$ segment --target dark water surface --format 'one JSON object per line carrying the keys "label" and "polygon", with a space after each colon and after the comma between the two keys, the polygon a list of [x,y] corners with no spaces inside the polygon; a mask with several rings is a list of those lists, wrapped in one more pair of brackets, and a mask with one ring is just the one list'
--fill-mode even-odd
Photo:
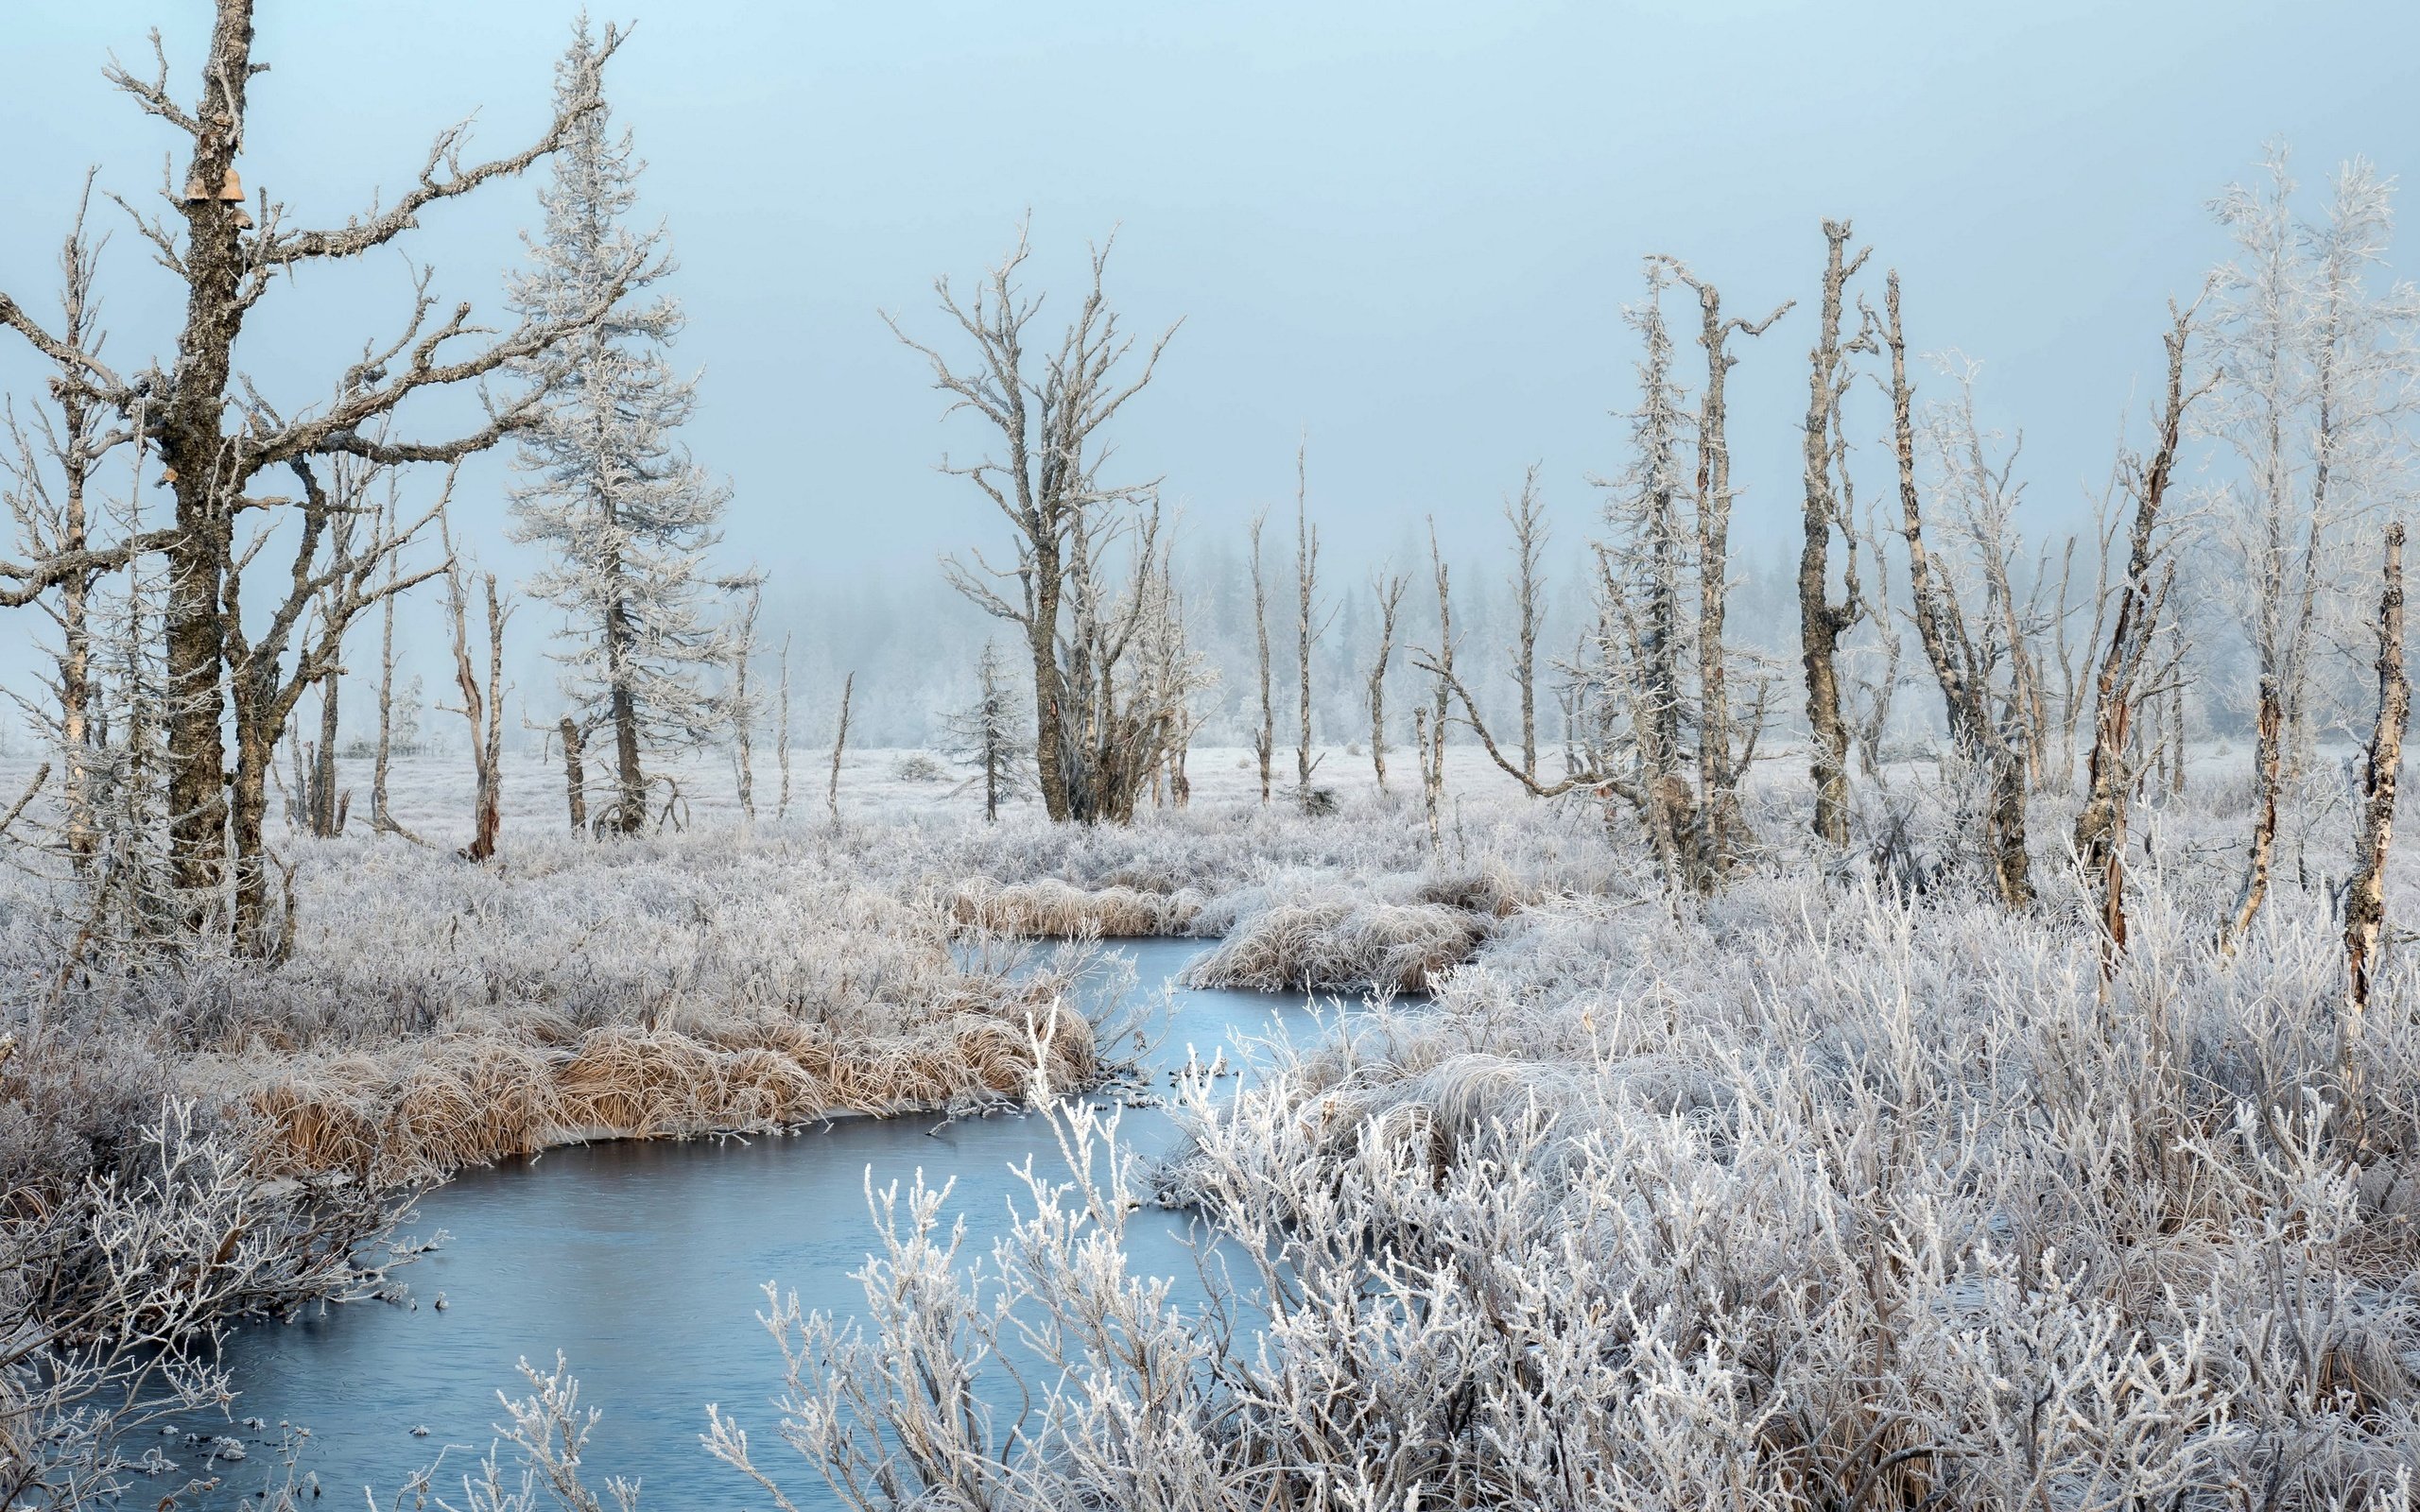
{"label": "dark water surface", "polygon": [[[958,1180],[949,1208],[968,1223],[961,1261],[982,1254],[1009,1223],[1009,1196],[1025,1193],[1010,1170],[1031,1154],[1038,1174],[1063,1169],[1048,1121],[1011,1112],[976,1119],[850,1119],[777,1139],[619,1143],[567,1148],[463,1175],[424,1200],[409,1232],[450,1234],[442,1247],[398,1271],[418,1308],[368,1301],[238,1332],[226,1349],[243,1394],[231,1416],[266,1421],[261,1431],[216,1419],[182,1424],[203,1435],[230,1434],[248,1445],[245,1462],[212,1466],[174,1439],[163,1445],[187,1475],[217,1473],[221,1486],[184,1505],[236,1507],[285,1475],[276,1447],[282,1422],[311,1431],[296,1472],[316,1471],[327,1505],[360,1508],[364,1486],[386,1506],[408,1476],[447,1451],[433,1491],[454,1504],[503,1417],[495,1391],[525,1395],[516,1360],[549,1368],[561,1349],[602,1419],[583,1469],[593,1490],[611,1475],[640,1476],[648,1508],[760,1506],[763,1493],[698,1447],[710,1401],[750,1429],[753,1452],[803,1506],[832,1504],[821,1477],[774,1433],[782,1361],[756,1318],[767,1280],[798,1291],[804,1306],[854,1316],[864,1305],[856,1271],[873,1245],[864,1183]],[[1200,942],[1149,939],[1117,947],[1133,968],[1133,997],[1173,1006],[1147,1060],[1159,1094],[1189,1051],[1238,1059],[1234,1041],[1307,1026],[1312,1011],[1302,999],[1168,988]],[[1184,1216],[1145,1211],[1129,1232],[1136,1267],[1197,1288]],[[1121,1124],[1122,1143],[1156,1153],[1176,1136],[1166,1113],[1130,1108]]]}

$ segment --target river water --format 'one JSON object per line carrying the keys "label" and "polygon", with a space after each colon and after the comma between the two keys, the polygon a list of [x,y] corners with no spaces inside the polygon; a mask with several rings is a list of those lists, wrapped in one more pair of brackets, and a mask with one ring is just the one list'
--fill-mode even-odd
{"label": "river water", "polygon": [[[493,1441],[500,1387],[523,1395],[516,1361],[550,1367],[560,1349],[602,1418],[582,1469],[593,1490],[614,1474],[640,1477],[648,1508],[760,1507],[764,1494],[698,1447],[709,1401],[748,1426],[757,1456],[803,1506],[834,1505],[820,1476],[774,1434],[782,1361],[756,1318],[767,1280],[797,1291],[804,1307],[851,1315],[862,1311],[863,1290],[852,1278],[873,1245],[864,1184],[957,1181],[950,1207],[968,1226],[961,1259],[987,1253],[1023,1186],[1009,1173],[1031,1154],[1038,1173],[1062,1167],[1048,1121],[1014,1112],[972,1119],[849,1119],[775,1139],[618,1143],[565,1148],[465,1174],[426,1196],[406,1232],[452,1236],[398,1273],[415,1305],[366,1301],[236,1332],[225,1352],[243,1394],[225,1419],[186,1421],[179,1430],[235,1436],[249,1451],[241,1463],[213,1463],[174,1436],[162,1445],[183,1471],[149,1482],[164,1492],[188,1475],[217,1475],[219,1486],[180,1504],[207,1507],[258,1506],[263,1486],[281,1482],[280,1424],[310,1430],[294,1473],[315,1472],[328,1505],[359,1508],[365,1486],[383,1508],[413,1471],[444,1455],[432,1490],[460,1507],[461,1480]],[[1190,1053],[1238,1060],[1238,1043],[1307,1027],[1314,1015],[1305,999],[1172,987],[1199,941],[1124,941],[1137,999],[1167,1005],[1144,1063],[1159,1094]],[[1143,1211],[1129,1230],[1137,1267],[1196,1284],[1184,1215]],[[1138,1151],[1165,1150],[1177,1132],[1167,1113],[1136,1107],[1124,1113],[1120,1139]]]}

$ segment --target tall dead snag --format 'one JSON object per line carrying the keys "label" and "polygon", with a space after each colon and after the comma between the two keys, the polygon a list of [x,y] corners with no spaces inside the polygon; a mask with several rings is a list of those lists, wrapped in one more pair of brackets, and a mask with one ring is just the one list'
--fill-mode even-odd
{"label": "tall dead snag", "polygon": [[1610,538],[1599,546],[1600,618],[1618,628],[1617,644],[1599,644],[1598,665],[1619,675],[1627,686],[1602,689],[1607,706],[1625,709],[1637,788],[1646,795],[1649,837],[1670,873],[1685,874],[1693,890],[1706,889],[1704,827],[1696,794],[1684,777],[1685,686],[1690,637],[1683,604],[1690,544],[1684,528],[1680,449],[1687,419],[1673,373],[1673,351],[1661,302],[1671,270],[1662,259],[1648,260],[1648,299],[1624,313],[1641,339],[1640,405],[1632,418],[1634,459],[1605,506]]}
{"label": "tall dead snag", "polygon": [[1392,656],[1396,626],[1402,597],[1409,579],[1401,573],[1373,575],[1372,594],[1379,615],[1379,641],[1367,682],[1371,721],[1371,753],[1376,784],[1382,793],[1387,789],[1385,681]]}
{"label": "tall dead snag", "polygon": [[1835,530],[1847,533],[1834,481],[1833,415],[1839,393],[1850,381],[1845,355],[1872,345],[1863,335],[1844,344],[1841,333],[1844,287],[1868,259],[1870,248],[1846,256],[1851,223],[1826,219],[1823,227],[1827,245],[1817,344],[1811,352],[1809,402],[1805,425],[1805,483],[1804,541],[1797,577],[1803,662],[1812,755],[1810,773],[1815,788],[1814,833],[1830,847],[1844,848],[1849,841],[1848,731],[1842,717],[1837,664],[1839,641],[1858,620],[1860,606],[1854,580],[1856,564],[1853,543],[1847,558],[1848,591],[1838,605],[1830,602],[1830,541]]}
{"label": "tall dead snag", "polygon": [[[1786,304],[1757,322],[1724,318],[1718,292],[1671,257],[1648,260],[1649,298],[1625,313],[1642,343],[1639,407],[1631,414],[1632,464],[1607,490],[1607,538],[1595,543],[1596,625],[1566,666],[1565,774],[1551,783],[1535,774],[1533,752],[1506,753],[1449,664],[1433,658],[1423,662],[1461,703],[1461,716],[1500,769],[1542,799],[1585,790],[1605,805],[1609,823],[1623,806],[1636,818],[1663,872],[1676,888],[1702,895],[1714,889],[1747,840],[1737,795],[1765,717],[1761,695],[1743,730],[1731,708],[1724,633],[1730,479],[1723,381],[1734,361],[1725,349],[1732,334],[1763,332],[1789,308]],[[1694,494],[1682,473],[1681,448],[1691,421],[1673,376],[1673,346],[1660,308],[1663,292],[1676,279],[1698,293],[1711,393],[1700,403],[1698,473]]]}
{"label": "tall dead snag", "polygon": [[1039,307],[1016,284],[1029,249],[1022,227],[1016,246],[990,273],[971,303],[960,304],[944,278],[935,284],[942,306],[975,345],[979,361],[965,370],[890,327],[931,364],[936,387],[952,396],[948,411],[971,410],[997,432],[1005,452],[971,465],[943,464],[944,471],[971,479],[1014,529],[1014,561],[996,567],[976,553],[971,568],[953,558],[948,564],[951,584],[987,612],[1017,626],[1027,641],[1035,693],[1036,763],[1046,811],[1054,821],[1125,823],[1162,750],[1170,721],[1130,656],[1150,607],[1143,586],[1158,552],[1158,484],[1107,485],[1098,476],[1106,425],[1149,384],[1175,326],[1150,343],[1131,377],[1122,374],[1135,346],[1108,306],[1102,284],[1109,247],[1093,250],[1089,289],[1056,351],[1034,372],[1023,338]]}
{"label": "tall dead snag", "polygon": [[729,701],[734,721],[733,748],[736,798],[744,816],[752,819],[755,816],[753,796],[752,732],[756,708],[749,690],[749,668],[754,653],[756,624],[761,603],[761,578],[742,579],[737,588],[747,595],[731,649],[731,682]]}
{"label": "tall dead snag", "polygon": [[1537,640],[1544,610],[1543,553],[1547,532],[1538,483],[1538,465],[1529,466],[1519,494],[1506,503],[1504,513],[1514,533],[1515,567],[1512,582],[1515,610],[1515,643],[1513,646],[1513,673],[1520,701],[1522,770],[1531,782],[1538,776],[1536,701]]}
{"label": "tall dead snag", "polygon": [[[1917,472],[1914,390],[1908,374],[1898,272],[1888,273],[1882,338],[1889,352],[1894,447],[1901,510],[1900,533],[1908,558],[1910,612],[1919,641],[1942,695],[1952,747],[1962,761],[1986,775],[1989,790],[1982,824],[1995,886],[2004,905],[2025,907],[2033,901],[2026,831],[2029,757],[2039,711],[2027,698],[2025,632],[2014,621],[1994,626],[1980,645],[1970,627],[1948,564],[1937,560],[1927,541]],[[1943,447],[1945,465],[1954,472],[1964,463],[1967,499],[2005,482],[2007,467],[1996,471],[1985,461],[1970,390]],[[1988,554],[1985,580],[1998,584],[1994,602],[2010,603],[2004,554],[1995,545],[1996,524],[1986,524],[1968,509],[1965,536]],[[1995,668],[2010,666],[2014,680],[2006,689],[1994,687]]]}
{"label": "tall dead snag", "polygon": [[846,675],[830,764],[830,772],[827,792],[827,811],[830,818],[837,824],[839,817],[838,792],[849,725],[854,684],[854,671]]}
{"label": "tall dead snag", "polygon": [[1454,636],[1450,594],[1450,573],[1439,547],[1432,516],[1427,524],[1437,603],[1438,641],[1433,668],[1438,677],[1429,723],[1429,747],[1425,755],[1424,784],[1432,808],[1431,828],[1435,829],[1434,807],[1443,794],[1446,734],[1451,707],[1449,696],[1457,685],[1454,674]]}
{"label": "tall dead snag", "polygon": [[[30,432],[10,405],[5,419],[10,455],[0,455],[0,475],[26,563],[0,562],[0,606],[14,607],[39,599],[60,635],[50,658],[56,710],[45,717],[62,778],[60,842],[79,869],[98,850],[96,784],[103,780],[95,718],[97,696],[91,603],[98,579],[138,554],[164,546],[164,536],[107,542],[91,496],[98,469],[108,455],[130,438],[128,430],[106,426],[106,415],[70,366],[62,366],[46,407],[38,409]],[[95,354],[102,345],[95,292],[99,248],[85,230],[92,179],[89,175],[71,229],[60,248],[58,341],[73,358]]]}
{"label": "tall dead snag", "polygon": [[1265,578],[1262,545],[1267,510],[1256,513],[1250,526],[1251,564],[1258,674],[1259,723],[1255,735],[1254,749],[1257,760],[1261,802],[1265,807],[1271,799],[1274,727],[1273,716],[1271,656],[1268,631]]}
{"label": "tall dead snag", "polygon": [[2384,918],[2386,868],[2392,842],[2398,777],[2411,710],[2411,686],[2405,664],[2404,525],[2397,520],[2387,527],[2377,631],[2377,711],[2362,770],[2363,824],[2344,898],[2347,1001],[2340,1034],[2342,1074],[2348,1103],[2360,1118],[2361,1090],[2358,1057]]}
{"label": "tall dead snag", "polygon": [[[377,731],[373,754],[371,798],[372,833],[383,833],[398,830],[389,811],[389,788],[393,743],[393,710],[395,654],[394,628],[396,595],[391,587],[382,599],[379,679],[376,697]],[[400,571],[400,558],[389,556],[388,574],[390,586]],[[388,506],[388,518],[391,523],[392,502]]]}
{"label": "tall dead snag", "polygon": [[[2127,946],[2124,856],[2130,799],[2135,780],[2129,751],[2135,710],[2144,696],[2143,678],[2154,643],[2167,588],[2152,583],[2153,568],[2162,553],[2157,530],[2181,440],[2185,413],[2202,390],[2187,391],[2185,372],[2194,311],[2171,306],[2172,325],[2166,336],[2167,378],[2154,454],[2148,466],[2131,460],[2122,469],[2126,489],[2135,500],[2125,571],[2117,587],[2117,601],[2095,681],[2096,709],[2085,797],[2075,822],[2074,848],[2086,875],[2098,879],[2100,889],[2103,977],[2115,972],[2116,958]],[[2172,581],[2172,568],[2162,581]]]}
{"label": "tall dead snag", "polygon": [[791,745],[789,653],[790,638],[786,634],[782,647],[779,665],[779,686],[774,733],[776,738],[779,782],[776,817],[785,819],[791,799],[790,748]]}
{"label": "tall dead snag", "polygon": [[485,596],[487,655],[484,685],[474,657],[466,571],[454,551],[449,529],[444,540],[447,559],[443,567],[457,688],[462,703],[451,712],[459,713],[468,723],[475,777],[472,839],[458,854],[472,862],[486,862],[496,853],[501,819],[501,734],[504,690],[502,677],[504,631],[511,608],[499,592],[494,573],[481,574]]}
{"label": "tall dead snag", "polygon": [[1298,590],[1297,653],[1298,696],[1297,802],[1308,813],[1319,804],[1310,782],[1318,763],[1313,754],[1311,653],[1326,624],[1316,620],[1315,597],[1319,546],[1318,531],[1307,523],[1305,449],[1298,445],[1297,531],[1297,582]]}
{"label": "tall dead snag", "polygon": [[585,788],[585,766],[582,731],[580,726],[568,713],[560,718],[558,731],[563,753],[568,822],[571,833],[577,836],[589,832]]}
{"label": "tall dead snag", "polygon": [[1676,259],[1661,259],[1675,278],[1697,294],[1701,308],[1700,343],[1708,366],[1697,415],[1697,457],[1694,531],[1697,558],[1698,762],[1701,809],[1709,839],[1708,864],[1717,877],[1727,871],[1751,842],[1737,793],[1745,765],[1730,701],[1727,627],[1729,522],[1735,496],[1727,438],[1727,375],[1739,360],[1727,350],[1731,335],[1760,336],[1795,304],[1787,301],[1758,320],[1722,315],[1720,290]]}

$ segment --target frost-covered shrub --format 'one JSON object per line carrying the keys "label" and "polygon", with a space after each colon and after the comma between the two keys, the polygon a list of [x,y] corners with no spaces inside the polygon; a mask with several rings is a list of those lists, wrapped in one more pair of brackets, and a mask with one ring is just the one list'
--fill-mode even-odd
{"label": "frost-covered shrub", "polygon": [[[1203,1082],[1185,1089],[1191,1145],[1164,1169],[1126,1161],[1089,1108],[1061,1109],[1073,1181],[1033,1177],[1018,1226],[986,1256],[959,1253],[941,1193],[882,1194],[861,1324],[842,1325],[777,1297],[768,1319],[789,1361],[782,1434],[851,1505],[1664,1508],[2407,1506],[2420,1451],[2420,1240],[2407,1215],[2420,1178],[2420,1034],[2411,963],[2398,961],[2358,1046],[2360,1105],[2340,1079],[2338,945],[2324,896],[2285,896],[2230,955],[2213,951],[2206,922],[2232,880],[2199,856],[2184,815],[2147,816],[2160,863],[2137,870],[2131,952],[2104,984],[2085,891],[2046,861],[2044,905],[2012,918],[1947,874],[1921,898],[1802,867],[1749,875],[1700,912],[1651,894],[1542,897],[1495,925],[1473,963],[1439,974],[1428,1005],[1367,1010],[1224,1103]],[[1189,1205],[1219,1237],[1209,1316],[1129,1263],[1118,1238],[1135,1200]],[[1232,948],[1332,881],[1295,878],[1213,904]],[[780,1479],[724,1416],[710,1447],[752,1474]],[[984,1409],[1013,1365],[1034,1405],[1021,1421]]]}

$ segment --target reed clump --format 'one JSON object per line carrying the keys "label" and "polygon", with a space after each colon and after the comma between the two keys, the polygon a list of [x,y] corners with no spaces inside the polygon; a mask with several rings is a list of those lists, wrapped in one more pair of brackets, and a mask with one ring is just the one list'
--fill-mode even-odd
{"label": "reed clump", "polygon": [[263,1158],[270,1174],[296,1176],[340,1170],[379,1185],[425,1181],[461,1168],[595,1140],[681,1138],[717,1133],[771,1131],[841,1114],[880,1115],[1015,1101],[1039,1068],[1054,1086],[1080,1084],[1095,1072],[1092,1026],[1080,1016],[1035,1005],[1032,1019],[1003,1012],[957,1011],[892,1035],[845,1041],[822,1025],[769,1023],[705,1032],[619,1025],[590,1029],[565,1044],[489,1029],[377,1054],[354,1053],[267,1071],[248,1100],[270,1133]]}

